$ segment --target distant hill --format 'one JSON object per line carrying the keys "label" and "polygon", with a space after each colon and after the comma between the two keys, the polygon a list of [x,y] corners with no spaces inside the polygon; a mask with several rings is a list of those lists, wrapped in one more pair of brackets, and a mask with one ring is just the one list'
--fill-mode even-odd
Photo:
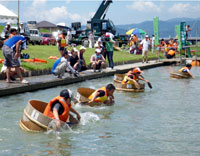
{"label": "distant hill", "polygon": [[[189,33],[189,37],[190,36],[196,37],[196,30],[199,30],[197,31],[198,36],[200,36],[200,18],[196,19],[188,18],[175,18],[165,21],[160,20],[159,23],[159,36],[160,38],[169,37],[174,37],[176,36],[175,31],[175,25],[181,24],[179,23],[183,21],[184,21],[188,26],[189,24],[192,29],[193,30]],[[117,33],[121,34],[125,34],[126,32],[132,28],[140,28],[146,31],[150,36],[152,35],[154,31],[153,30],[153,20],[151,21],[145,21],[141,23],[135,24],[117,25],[116,26]],[[198,25],[198,29],[197,28]]]}

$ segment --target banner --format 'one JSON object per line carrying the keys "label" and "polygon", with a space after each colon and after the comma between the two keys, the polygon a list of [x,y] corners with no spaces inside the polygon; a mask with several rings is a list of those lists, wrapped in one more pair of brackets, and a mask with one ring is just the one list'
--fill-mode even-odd
{"label": "banner", "polygon": [[180,51],[182,46],[181,41],[181,30],[180,32],[181,28],[180,30],[180,25],[176,25],[175,29],[177,38],[178,40],[178,50]]}
{"label": "banner", "polygon": [[154,17],[153,20],[154,30],[155,44],[155,45],[159,45],[159,18],[158,17]]}
{"label": "banner", "polygon": [[186,44],[186,22],[181,22],[180,25],[180,30],[181,38],[181,42],[182,46],[185,46]]}

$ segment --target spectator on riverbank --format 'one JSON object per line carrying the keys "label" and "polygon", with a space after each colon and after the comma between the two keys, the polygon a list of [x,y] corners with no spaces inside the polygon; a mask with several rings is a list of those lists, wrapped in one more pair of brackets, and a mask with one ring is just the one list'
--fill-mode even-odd
{"label": "spectator on riverbank", "polygon": [[113,50],[113,45],[115,42],[112,38],[111,36],[107,36],[106,39],[106,53],[108,58],[109,66],[112,70],[114,67],[113,57],[113,53],[114,49]]}
{"label": "spectator on riverbank", "polygon": [[167,57],[166,55],[167,59],[170,59],[175,57],[175,50],[176,49],[172,48],[168,50],[170,51],[167,52]]}
{"label": "spectator on riverbank", "polygon": [[87,67],[85,59],[83,55],[85,52],[86,48],[83,46],[81,46],[79,50],[78,56],[80,61],[79,71],[78,69],[79,73],[80,72],[88,69],[88,67]]}
{"label": "spectator on riverbank", "polygon": [[15,28],[11,28],[10,32],[9,37],[10,38],[16,35],[17,34],[17,30]]}
{"label": "spectator on riverbank", "polygon": [[188,32],[193,30],[190,28],[190,25],[186,25],[186,41],[188,38]]}
{"label": "spectator on riverbank", "polygon": [[103,67],[104,69],[105,65],[105,60],[102,54],[101,55],[101,50],[97,48],[95,50],[95,54],[91,56],[90,62],[93,69],[95,73],[97,69],[100,73]]}
{"label": "spectator on riverbank", "polygon": [[7,39],[9,36],[11,27],[9,22],[8,21],[2,32],[3,36],[1,36],[5,38],[3,39]]}
{"label": "spectator on riverbank", "polygon": [[72,29],[69,29],[67,32],[66,42],[68,46],[71,46],[72,34]]}
{"label": "spectator on riverbank", "polygon": [[68,63],[72,66],[74,70],[78,70],[80,65],[80,61],[78,57],[78,53],[79,51],[75,48],[73,48],[71,52],[71,55],[68,60]]}
{"label": "spectator on riverbank", "polygon": [[154,50],[155,42],[155,37],[156,36],[152,35],[152,43],[151,41],[152,54],[154,54]]}
{"label": "spectator on riverbank", "polygon": [[142,60],[143,58],[142,63],[144,63],[145,59],[147,64],[148,62],[148,52],[150,43],[148,38],[150,37],[147,35],[146,34],[145,39],[142,40],[140,44],[143,46],[142,51]]}
{"label": "spectator on riverbank", "polygon": [[5,58],[4,65],[7,66],[6,73],[6,81],[7,83],[11,83],[12,82],[10,78],[11,68],[15,68],[15,70],[17,74],[20,79],[21,83],[29,83],[28,81],[23,78],[21,72],[20,67],[20,63],[18,58],[20,57],[21,51],[23,46],[21,45],[25,45],[26,41],[25,37],[21,36],[13,36],[13,37],[5,41],[5,42],[2,48],[3,54]]}
{"label": "spectator on riverbank", "polygon": [[68,60],[69,56],[67,51],[65,51],[62,57],[61,56],[58,60],[57,59],[53,65],[52,71],[52,75],[53,74],[59,78],[62,78],[63,77],[66,70],[68,69],[73,73],[75,77],[78,77],[79,76],[78,72],[71,67],[68,62]]}
{"label": "spectator on riverbank", "polygon": [[67,46],[66,39],[67,32],[64,30],[63,29],[62,34],[60,34],[57,41],[58,43],[58,47],[60,54],[61,58],[63,56],[65,47]]}
{"label": "spectator on riverbank", "polygon": [[98,39],[94,47],[100,49],[101,53],[100,54],[104,56],[105,59],[106,56],[105,47],[103,46],[101,38],[98,38]]}
{"label": "spectator on riverbank", "polygon": [[[11,81],[15,81],[16,80],[15,76],[16,78],[17,74],[16,68],[12,67],[10,70],[10,79]],[[6,74],[7,66],[5,65],[3,65],[1,69],[1,74],[4,79],[8,78],[6,76]],[[21,72],[21,73],[25,73],[26,71],[24,68],[20,67],[19,68]]]}

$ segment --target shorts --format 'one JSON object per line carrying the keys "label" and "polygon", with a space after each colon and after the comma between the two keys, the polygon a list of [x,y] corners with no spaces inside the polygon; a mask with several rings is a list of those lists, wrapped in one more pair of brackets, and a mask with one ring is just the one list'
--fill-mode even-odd
{"label": "shorts", "polygon": [[59,52],[60,51],[64,51],[65,48],[63,47],[58,47]]}
{"label": "shorts", "polygon": [[19,67],[20,65],[20,63],[18,59],[14,59],[15,52],[10,48],[9,47],[4,45],[2,48],[3,54],[5,58],[4,65],[8,67]]}
{"label": "shorts", "polygon": [[147,58],[148,52],[149,51],[144,50],[143,49],[142,54],[143,58],[145,55]]}

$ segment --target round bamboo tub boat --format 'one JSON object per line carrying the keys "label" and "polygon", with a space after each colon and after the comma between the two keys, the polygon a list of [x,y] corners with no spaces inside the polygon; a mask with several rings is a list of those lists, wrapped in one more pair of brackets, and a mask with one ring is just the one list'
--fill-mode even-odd
{"label": "round bamboo tub boat", "polygon": [[[37,100],[30,100],[26,106],[24,110],[24,113],[20,121],[19,125],[23,130],[31,132],[39,132],[46,131],[49,129],[51,129],[51,127],[48,127],[50,122],[52,122],[53,119],[50,118],[44,115],[43,113],[48,103]],[[73,125],[78,124],[78,120],[76,119],[70,114],[69,118],[69,122]],[[66,125],[66,123],[65,122],[61,122],[61,127],[65,127]]]}
{"label": "round bamboo tub boat", "polygon": [[170,78],[183,79],[188,79],[192,77],[189,75],[190,74],[180,72],[171,72],[170,74]]}
{"label": "round bamboo tub boat", "polygon": [[[77,93],[76,97],[78,101],[78,103],[82,104],[82,105],[97,106],[103,105],[105,103],[100,102],[96,102],[88,103],[90,100],[88,99],[89,97],[95,90],[90,88],[79,88],[77,89]],[[112,105],[110,104],[105,104],[107,105]]]}
{"label": "round bamboo tub boat", "polygon": [[133,92],[144,92],[145,86],[145,84],[143,83],[139,83],[140,87],[140,89],[137,89],[134,84],[121,84],[121,82],[124,78],[125,75],[123,74],[115,74],[114,77],[114,84],[116,88],[116,90],[122,91]]}

